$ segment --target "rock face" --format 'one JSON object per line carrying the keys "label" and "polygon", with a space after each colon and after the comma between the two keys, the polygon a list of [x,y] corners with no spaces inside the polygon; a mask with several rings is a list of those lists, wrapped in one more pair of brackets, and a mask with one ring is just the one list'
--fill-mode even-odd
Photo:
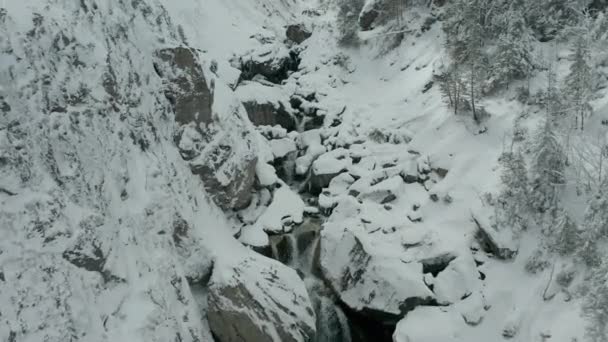
{"label": "rock face", "polygon": [[209,306],[208,317],[210,328],[220,342],[266,342],[283,341],[292,342],[311,341],[315,335],[315,317],[306,289],[295,271],[275,261],[257,256],[252,256],[239,262],[229,270],[223,267],[220,272],[214,272],[211,281],[208,302]]}
{"label": "rock face", "polygon": [[209,124],[212,119],[212,95],[204,76],[202,68],[199,62],[195,51],[186,47],[177,47],[159,50],[156,55],[161,63],[156,64],[155,68],[158,74],[166,80],[168,86],[165,92],[166,96],[174,106],[175,120],[180,124],[187,124],[191,122]]}
{"label": "rock face", "polygon": [[[202,244],[201,225],[192,213],[209,210],[201,183],[178,154],[173,142],[173,110],[164,96],[162,81],[154,72],[155,55],[167,45],[178,46],[177,29],[160,2],[154,1],[84,1],[5,2],[0,10],[0,156],[0,190],[0,302],[1,310],[0,341],[110,341],[157,342],[176,341],[191,342],[212,340],[190,291],[187,279],[203,279],[211,259]],[[192,102],[186,98],[177,97],[186,109],[195,102],[202,106],[194,120],[204,121],[208,96]],[[208,225],[214,226],[219,223],[208,216]]]}
{"label": "rock face", "polygon": [[297,44],[300,44],[310,37],[313,34],[305,28],[304,25],[300,24],[295,24],[297,25],[289,25],[287,28],[286,33],[286,37]]}
{"label": "rock face", "polygon": [[[196,50],[184,47],[174,47],[157,51],[157,62],[154,67],[158,75],[163,78],[166,87],[165,94],[173,105],[176,122],[181,125],[175,139],[183,158],[189,162],[192,172],[203,180],[205,188],[216,204],[225,210],[244,208],[250,203],[253,184],[255,180],[255,169],[257,161],[255,154],[251,128],[243,117],[244,110],[227,86],[218,84],[216,91],[212,94],[206,80],[202,62],[200,61]],[[215,78],[209,83],[215,84]]]}

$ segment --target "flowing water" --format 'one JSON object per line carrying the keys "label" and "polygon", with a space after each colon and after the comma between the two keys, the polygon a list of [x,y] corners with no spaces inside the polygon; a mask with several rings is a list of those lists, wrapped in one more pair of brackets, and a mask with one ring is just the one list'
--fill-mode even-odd
{"label": "flowing water", "polygon": [[296,270],[304,281],[316,314],[317,332],[315,342],[351,342],[351,332],[348,319],[338,304],[338,300],[332,291],[325,283],[321,277],[319,259],[319,238],[322,220],[318,218],[307,218],[303,223],[294,229],[291,233],[271,236],[271,244],[273,257]]}

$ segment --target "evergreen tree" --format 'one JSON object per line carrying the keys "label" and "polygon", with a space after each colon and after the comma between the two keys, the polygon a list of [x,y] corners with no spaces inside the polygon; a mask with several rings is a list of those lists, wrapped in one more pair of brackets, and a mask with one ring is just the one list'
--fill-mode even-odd
{"label": "evergreen tree", "polygon": [[590,201],[584,217],[583,230],[581,233],[581,241],[582,247],[579,252],[579,256],[588,266],[598,266],[601,261],[601,257],[598,252],[598,242],[605,241],[608,236],[608,186],[603,183],[595,196]]}
{"label": "evergreen tree", "polygon": [[565,210],[560,207],[555,215],[554,225],[551,230],[550,233],[552,237],[552,249],[561,255],[572,255],[580,246],[580,242],[581,236],[575,221],[573,221]]}
{"label": "evergreen tree", "polygon": [[608,261],[604,261],[594,272],[594,274],[590,282],[590,292],[586,297],[583,307],[583,311],[589,322],[587,329],[587,336],[591,342],[604,342],[608,340]]}
{"label": "evergreen tree", "polygon": [[526,228],[525,214],[527,211],[527,200],[529,195],[527,186],[528,182],[526,165],[522,153],[518,151],[516,152],[504,152],[499,161],[502,166],[501,180],[503,188],[497,199],[499,204],[497,216],[500,225],[510,227],[516,230],[522,230]]}
{"label": "evergreen tree", "polygon": [[502,33],[499,35],[495,53],[493,58],[491,78],[491,82],[490,87],[494,88],[499,85],[505,85],[513,79],[520,79],[530,75],[533,69],[532,54],[532,39],[527,26],[522,12],[523,7],[517,6],[517,1],[515,1],[502,17],[501,29]]}
{"label": "evergreen tree", "polygon": [[554,119],[548,110],[547,116],[537,134],[535,143],[533,147],[534,155],[531,167],[531,183],[530,206],[535,210],[541,213],[547,212],[548,210],[556,208],[558,203],[558,194],[560,189],[565,183],[565,178],[564,174],[566,162],[566,156],[561,146],[555,133]]}
{"label": "evergreen tree", "polygon": [[592,71],[591,67],[589,45],[585,38],[585,34],[580,28],[578,33],[575,37],[573,45],[573,55],[572,53],[573,62],[570,67],[570,72],[565,80],[566,85],[565,90],[572,107],[572,111],[575,117],[575,128],[583,130],[585,117],[590,113],[591,109],[589,102],[592,88]]}

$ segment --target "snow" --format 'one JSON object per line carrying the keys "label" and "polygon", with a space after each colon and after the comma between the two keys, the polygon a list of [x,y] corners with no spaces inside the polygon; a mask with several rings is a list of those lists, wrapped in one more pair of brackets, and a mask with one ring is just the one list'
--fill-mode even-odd
{"label": "snow", "polygon": [[[336,289],[347,270],[361,270],[362,281],[336,292],[347,305],[401,315],[400,300],[431,297],[447,307],[417,307],[401,320],[393,337],[396,342],[501,341],[506,330],[515,342],[543,341],[542,335],[551,335],[550,342],[583,341],[585,323],[579,307],[580,299],[549,280],[550,269],[534,275],[525,272],[525,264],[542,239],[528,231],[522,236],[492,228],[492,210],[481,198],[500,189],[498,158],[508,145],[513,119],[526,109],[509,92],[482,100],[490,114],[484,134],[466,116],[454,116],[442,103],[437,84],[422,92],[444,63],[443,36],[438,23],[425,33],[406,34],[400,46],[387,52],[383,27],[363,36],[363,49],[341,49],[335,45],[334,14],[331,10],[313,19],[299,14],[314,2],[259,0],[148,0],[131,4],[96,1],[97,10],[85,13],[77,2],[5,1],[6,15],[0,23],[0,95],[13,109],[0,117],[0,191],[0,272],[6,280],[0,291],[3,322],[0,326],[0,340],[16,332],[18,341],[70,341],[72,332],[100,341],[170,341],[178,334],[183,341],[212,340],[205,318],[206,288],[194,292],[187,279],[202,279],[212,272],[215,284],[235,284],[235,269],[245,261],[252,263],[245,270],[246,287],[272,312],[288,306],[294,292],[306,298],[306,289],[296,273],[241,246],[268,247],[268,234],[284,233],[303,221],[304,213],[319,213],[283,182],[269,162],[300,149],[295,174],[337,175],[319,199],[319,207],[332,210],[321,234],[321,264]],[[235,158],[258,157],[255,171],[260,187],[249,208],[231,217],[214,206],[173,143],[175,124],[160,80],[152,68],[155,49],[186,44],[200,50],[206,76],[214,85],[217,139],[206,144],[231,146]],[[278,86],[254,81],[237,84],[240,74],[233,64],[240,57],[268,60],[269,56],[285,57],[284,26],[295,21],[313,21],[313,36],[306,41],[299,70]],[[291,95],[315,92],[318,103],[303,103],[305,110],[316,108],[326,116],[324,127],[295,134],[278,127],[252,127],[241,101],[287,105]],[[61,254],[82,240],[86,242],[79,251],[90,257],[99,246],[105,259],[102,270],[92,271],[69,262]],[[518,254],[505,262],[478,250],[475,234],[479,228],[472,218],[489,231],[495,243]],[[197,127],[185,127],[179,148],[188,151],[205,144]],[[448,254],[455,258],[436,275],[422,272],[424,260]],[[566,202],[570,211],[581,214],[581,200],[572,187]],[[259,274],[278,268],[282,278],[277,290]],[[358,243],[370,260],[359,265],[350,253]],[[225,186],[234,174],[234,168],[219,169],[217,176]],[[606,95],[594,102],[598,119],[607,110]],[[412,10],[408,23],[418,25],[429,14]],[[176,222],[186,221],[186,238],[174,238]],[[297,306],[297,316],[314,326],[314,318],[302,311],[304,306]],[[34,29],[33,13],[44,13],[43,28]],[[109,94],[102,81],[108,77],[116,84],[116,94]],[[62,32],[70,42],[65,48],[52,46]],[[76,100],[80,85],[90,85],[82,103]],[[544,79],[532,79],[532,89],[541,89]],[[191,162],[204,165],[209,155],[201,155]],[[242,132],[258,132],[245,143]],[[445,178],[437,176],[437,168],[449,170]],[[547,287],[554,298],[542,300]],[[391,194],[397,197],[389,203],[380,203]],[[534,128],[534,117],[524,124]],[[261,279],[264,287],[252,286]],[[209,71],[215,61],[217,72]]]}
{"label": "snow", "polygon": [[274,196],[272,202],[259,218],[255,224],[258,228],[268,232],[277,233],[289,231],[291,230],[291,224],[298,224],[303,222],[303,214],[305,205],[302,199],[292,190],[284,184],[274,192]]}

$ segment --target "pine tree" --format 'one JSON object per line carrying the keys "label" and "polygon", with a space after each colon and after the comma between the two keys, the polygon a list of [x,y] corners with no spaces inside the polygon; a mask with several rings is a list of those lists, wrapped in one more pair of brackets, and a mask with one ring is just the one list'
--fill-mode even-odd
{"label": "pine tree", "polygon": [[601,261],[601,257],[598,251],[598,242],[605,241],[608,237],[608,186],[604,183],[600,188],[597,193],[590,201],[584,217],[583,230],[581,233],[581,241],[582,247],[577,255],[582,259],[584,263],[590,266],[598,266]]}
{"label": "pine tree", "polygon": [[604,261],[594,272],[594,274],[590,282],[590,291],[587,295],[583,307],[583,311],[589,322],[587,329],[587,336],[591,342],[604,342],[608,340],[608,261]]}
{"label": "pine tree", "polygon": [[533,162],[531,166],[531,183],[530,206],[535,210],[541,213],[547,212],[548,210],[556,208],[558,203],[558,196],[560,189],[565,183],[565,174],[566,156],[555,133],[554,119],[551,112],[547,111],[547,116],[537,134],[534,146],[534,155]]}
{"label": "pine tree", "polygon": [[580,246],[580,241],[581,237],[576,222],[574,222],[565,210],[560,207],[555,215],[554,224],[550,232],[552,239],[552,249],[561,255],[572,255]]}
{"label": "pine tree", "polygon": [[498,201],[499,205],[497,213],[497,218],[500,225],[510,227],[515,230],[522,230],[526,228],[525,214],[527,211],[527,200],[529,195],[527,186],[528,182],[526,165],[522,153],[518,151],[516,152],[504,152],[500,159],[503,170],[501,176],[502,190],[498,197]]}
{"label": "pine tree", "polygon": [[565,80],[566,86],[565,88],[567,96],[570,101],[575,118],[575,128],[583,130],[585,117],[590,113],[591,109],[589,102],[592,88],[592,70],[590,60],[590,56],[589,45],[581,29],[574,40],[573,47],[574,52],[572,53],[573,62],[570,67],[570,72]]}
{"label": "pine tree", "polygon": [[509,9],[504,13],[502,23],[500,24],[502,32],[499,36],[496,51],[493,57],[492,70],[492,87],[500,85],[505,85],[513,79],[520,79],[529,75],[533,71],[532,52],[532,39],[522,13],[523,8],[516,6],[518,2],[514,2]]}

